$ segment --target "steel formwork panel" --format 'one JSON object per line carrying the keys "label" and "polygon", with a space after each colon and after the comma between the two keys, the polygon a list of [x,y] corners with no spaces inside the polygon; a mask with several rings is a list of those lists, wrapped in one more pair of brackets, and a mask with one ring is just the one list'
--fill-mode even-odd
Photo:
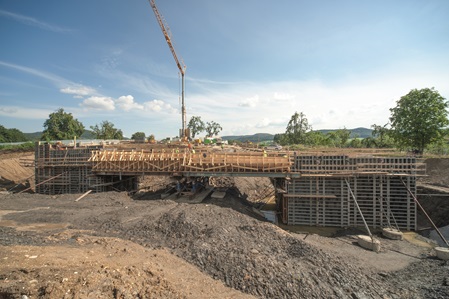
{"label": "steel formwork panel", "polygon": [[[348,188],[344,182],[345,178],[316,177],[295,179],[288,182],[286,188],[287,192],[283,199],[287,207],[287,225],[334,226],[338,227],[353,226],[363,226],[362,218],[351,196]],[[402,184],[399,177],[391,176],[357,176],[348,179],[351,189],[355,196],[366,221],[370,227],[382,227],[396,221],[400,229],[416,230],[416,205]],[[416,193],[416,185],[415,178],[410,176],[404,178],[408,187]]]}
{"label": "steel formwork panel", "polygon": [[425,172],[425,165],[418,162],[415,157],[390,157],[356,156],[321,154],[295,154],[291,171],[300,173],[301,177],[286,181],[286,194],[282,195],[283,219],[287,224],[296,225],[335,226],[341,227],[348,226],[363,226],[363,220],[351,195],[350,191],[352,191],[364,217],[368,224],[373,227],[382,227],[396,222],[400,228],[409,230],[416,229],[416,204],[400,180],[404,180],[409,189],[416,195],[416,176]]}

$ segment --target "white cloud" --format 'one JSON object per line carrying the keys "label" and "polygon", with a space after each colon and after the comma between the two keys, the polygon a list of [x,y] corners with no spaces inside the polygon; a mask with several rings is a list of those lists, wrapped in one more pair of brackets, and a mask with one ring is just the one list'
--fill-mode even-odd
{"label": "white cloud", "polygon": [[16,107],[0,107],[0,113],[3,114],[13,114],[18,112],[18,108]]}
{"label": "white cloud", "polygon": [[256,125],[256,127],[260,128],[264,128],[270,126],[271,122],[272,121],[268,118],[264,118],[261,122]]}
{"label": "white cloud", "polygon": [[71,32],[72,30],[66,28],[40,21],[34,18],[18,14],[3,10],[0,10],[0,15],[13,19],[24,24],[29,25],[40,28],[45,30],[64,33],[65,32]]}
{"label": "white cloud", "polygon": [[122,96],[118,98],[115,102],[119,108],[125,111],[129,111],[134,109],[139,110],[143,110],[144,108],[144,106],[134,101],[134,97],[130,95],[126,95],[128,96]]}
{"label": "white cloud", "polygon": [[288,118],[280,118],[274,119],[268,118],[264,118],[258,123],[257,123],[255,127],[258,128],[268,128],[285,127],[286,123],[288,122]]}
{"label": "white cloud", "polygon": [[[276,133],[283,132],[290,118],[296,111],[304,113],[314,129],[323,129],[364,127],[368,128],[373,124],[386,124],[390,115],[389,109],[395,106],[397,100],[414,88],[435,87],[443,97],[449,98],[449,90],[446,83],[449,79],[448,74],[443,72],[411,74],[405,71],[385,71],[385,73],[359,77],[339,78],[338,82],[330,81],[310,80],[304,81],[296,80],[265,83],[231,84],[222,87],[216,86],[212,89],[198,87],[198,93],[190,92],[186,102],[188,110],[188,118],[192,115],[199,115],[205,120],[213,120],[221,124],[223,128],[223,135],[238,134],[251,134],[259,132]],[[236,109],[235,106],[246,107],[255,107],[252,109]],[[257,90],[257,97],[253,94]],[[240,101],[235,99],[245,99]]]}
{"label": "white cloud", "polygon": [[93,96],[84,100],[80,105],[83,107],[88,109],[103,110],[111,111],[115,109],[115,105],[113,99],[109,97],[97,96]]}
{"label": "white cloud", "polygon": [[37,77],[43,78],[52,82],[59,87],[59,86],[70,85],[75,85],[75,84],[59,76],[49,73],[35,69],[27,67],[2,61],[0,61],[0,66],[6,67],[29,74],[33,75]]}
{"label": "white cloud", "polygon": [[169,104],[161,100],[152,100],[154,101],[149,101],[144,103],[144,107],[146,111],[162,112],[171,113],[177,113],[177,110],[174,108]]}
{"label": "white cloud", "polygon": [[289,101],[294,99],[294,95],[291,94],[287,92],[274,92],[273,99],[277,101]]}
{"label": "white cloud", "polygon": [[60,91],[61,93],[70,94],[74,95],[75,98],[81,98],[84,96],[92,95],[96,93],[96,90],[93,88],[86,86],[81,85],[77,85],[75,86],[70,86],[65,88],[61,88]]}
{"label": "white cloud", "polygon": [[0,114],[1,116],[17,118],[28,120],[29,119],[44,119],[48,118],[49,114],[55,111],[52,111],[47,109],[25,108],[27,107],[5,106],[0,106]]}
{"label": "white cloud", "polygon": [[247,98],[241,101],[238,105],[242,107],[256,107],[259,102],[259,95],[254,95],[254,96]]}

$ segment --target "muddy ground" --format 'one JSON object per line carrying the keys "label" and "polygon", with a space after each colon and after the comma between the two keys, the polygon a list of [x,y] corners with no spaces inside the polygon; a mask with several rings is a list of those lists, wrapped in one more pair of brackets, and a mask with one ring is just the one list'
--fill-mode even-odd
{"label": "muddy ground", "polygon": [[[257,197],[266,182],[238,181],[223,199],[208,198],[200,204],[182,203],[171,200],[149,200],[142,196],[137,201],[125,193],[113,192],[89,195],[78,201],[79,194],[48,196],[33,194],[11,194],[7,192],[0,193],[0,298],[405,298],[449,298],[449,263],[436,259],[430,241],[414,233],[407,233],[405,240],[393,241],[378,236],[382,243],[381,251],[377,253],[363,249],[356,245],[355,235],[361,232],[351,228],[334,232],[334,237],[324,237],[317,234],[289,232],[263,220],[253,212],[247,201],[249,195]],[[164,180],[155,180],[153,186],[164,185]]]}

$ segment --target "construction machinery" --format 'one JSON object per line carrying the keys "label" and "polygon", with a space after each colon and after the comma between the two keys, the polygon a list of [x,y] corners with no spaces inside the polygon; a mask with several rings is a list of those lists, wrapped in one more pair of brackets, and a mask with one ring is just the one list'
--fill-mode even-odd
{"label": "construction machinery", "polygon": [[182,87],[181,96],[181,104],[182,124],[182,128],[180,129],[179,136],[181,140],[185,141],[190,137],[189,131],[186,125],[186,111],[184,95],[185,93],[184,88],[185,90],[185,76],[186,66],[182,59],[178,59],[178,57],[175,51],[172,40],[170,30],[166,22],[158,10],[154,0],[148,0],[152,8],[166,41],[175,61],[181,75],[181,82]]}

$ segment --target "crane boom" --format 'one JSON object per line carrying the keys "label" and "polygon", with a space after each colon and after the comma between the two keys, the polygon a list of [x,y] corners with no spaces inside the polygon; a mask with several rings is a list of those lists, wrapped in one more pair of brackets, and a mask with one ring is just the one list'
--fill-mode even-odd
{"label": "crane boom", "polygon": [[170,32],[168,25],[164,23],[163,18],[156,7],[155,0],[148,0],[152,8],[166,41],[172,54],[178,68],[181,74],[182,82],[182,91],[181,95],[182,103],[181,107],[182,117],[182,128],[180,133],[180,137],[183,138],[188,137],[186,126],[186,112],[184,96],[184,88],[185,82],[184,78],[186,69],[186,67],[183,61],[178,59],[177,55],[174,48],[169,32]]}

